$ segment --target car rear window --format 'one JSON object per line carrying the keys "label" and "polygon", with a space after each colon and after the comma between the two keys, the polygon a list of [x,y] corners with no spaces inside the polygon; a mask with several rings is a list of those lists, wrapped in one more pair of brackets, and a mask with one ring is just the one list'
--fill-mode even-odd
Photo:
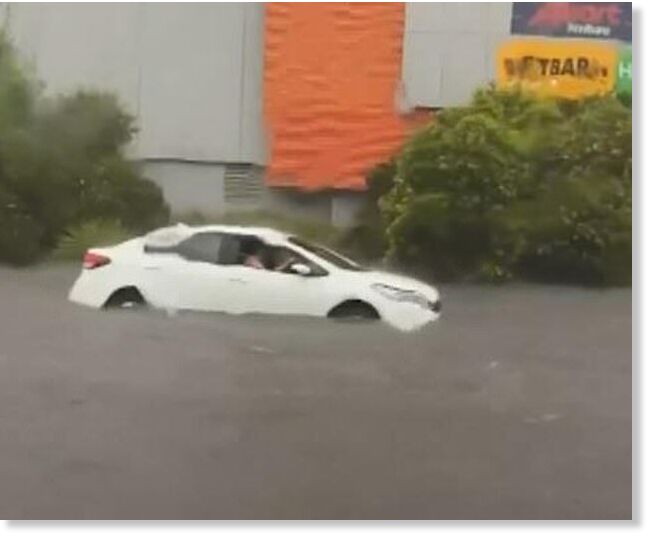
{"label": "car rear window", "polygon": [[221,246],[223,242],[223,235],[220,233],[207,232],[205,233],[197,233],[180,243],[175,249],[182,257],[190,261],[205,262],[213,264],[221,264],[220,260]]}
{"label": "car rear window", "polygon": [[167,251],[174,248],[189,237],[191,234],[191,229],[183,225],[177,225],[175,226],[158,229],[147,234],[144,239],[144,247],[145,251]]}

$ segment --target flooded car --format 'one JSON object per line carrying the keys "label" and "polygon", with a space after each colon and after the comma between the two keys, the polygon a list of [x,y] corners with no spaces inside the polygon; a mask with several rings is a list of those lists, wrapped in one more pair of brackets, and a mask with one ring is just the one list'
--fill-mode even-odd
{"label": "flooded car", "polygon": [[180,224],[160,229],[111,247],[91,248],[85,253],[82,271],[69,293],[70,301],[96,308],[127,308],[148,306],[168,310],[214,311],[235,314],[256,313],[282,315],[304,315],[343,319],[381,320],[398,329],[406,331],[418,329],[439,317],[441,306],[439,294],[435,287],[412,278],[386,272],[370,270],[328,248],[275,229],[224,225],[192,226]]}

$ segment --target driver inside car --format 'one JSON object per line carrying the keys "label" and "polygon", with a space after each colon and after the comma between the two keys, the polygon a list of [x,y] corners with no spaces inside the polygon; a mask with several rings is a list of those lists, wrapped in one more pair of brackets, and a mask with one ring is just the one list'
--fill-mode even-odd
{"label": "driver inside car", "polygon": [[243,259],[242,264],[245,266],[257,269],[266,269],[261,257],[262,251],[262,244],[255,241],[243,242],[241,249],[241,255]]}
{"label": "driver inside car", "polygon": [[265,263],[266,269],[278,272],[288,273],[290,266],[296,262],[297,258],[288,250],[284,248],[274,247],[269,247],[266,251],[266,261]]}
{"label": "driver inside car", "polygon": [[251,254],[246,257],[244,264],[245,266],[257,269],[265,269],[265,267],[259,257],[255,254]]}
{"label": "driver inside car", "polygon": [[276,265],[274,270],[280,272],[287,272],[290,266],[296,262],[296,259],[292,256],[286,256],[286,258],[281,262]]}

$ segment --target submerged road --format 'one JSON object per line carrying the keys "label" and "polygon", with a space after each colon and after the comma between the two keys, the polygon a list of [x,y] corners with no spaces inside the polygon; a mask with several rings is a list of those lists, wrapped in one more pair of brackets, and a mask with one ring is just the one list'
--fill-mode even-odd
{"label": "submerged road", "polygon": [[632,299],[631,290],[597,290],[519,285],[501,287],[441,286],[445,315],[434,325],[414,334],[403,334],[381,325],[348,325],[312,319],[183,314],[170,318],[160,314],[96,312],[67,303],[64,297],[77,269],[53,266],[23,271],[0,269],[0,519],[629,519],[632,514]]}

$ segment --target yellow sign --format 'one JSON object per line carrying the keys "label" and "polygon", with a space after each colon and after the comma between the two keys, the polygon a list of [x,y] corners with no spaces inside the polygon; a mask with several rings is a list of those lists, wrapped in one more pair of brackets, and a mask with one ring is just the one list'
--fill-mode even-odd
{"label": "yellow sign", "polygon": [[499,87],[510,87],[517,86],[541,94],[575,99],[587,96],[612,92],[615,86],[616,76],[617,53],[615,48],[607,44],[582,41],[544,40],[513,40],[501,46],[498,52],[497,81]]}

